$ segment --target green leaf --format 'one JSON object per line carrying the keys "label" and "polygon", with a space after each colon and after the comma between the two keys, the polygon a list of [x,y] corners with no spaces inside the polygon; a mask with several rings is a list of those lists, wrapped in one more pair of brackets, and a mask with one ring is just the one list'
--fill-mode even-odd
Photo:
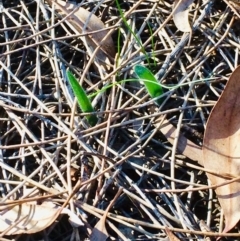
{"label": "green leaf", "polygon": [[[134,67],[134,71],[138,78],[143,81],[146,88],[149,94],[152,98],[155,98],[161,96],[164,92],[162,87],[158,82],[153,74],[149,69],[144,66],[140,65],[137,65]],[[163,102],[160,99],[155,102],[160,105]]]}
{"label": "green leaf", "polygon": [[[83,113],[89,113],[94,112],[94,108],[92,106],[90,99],[89,99],[81,85],[80,85],[74,76],[70,71],[67,71],[66,73],[70,84],[77,99],[79,106]],[[98,120],[97,116],[94,114],[90,114],[85,116],[89,124],[92,126],[96,125]]]}

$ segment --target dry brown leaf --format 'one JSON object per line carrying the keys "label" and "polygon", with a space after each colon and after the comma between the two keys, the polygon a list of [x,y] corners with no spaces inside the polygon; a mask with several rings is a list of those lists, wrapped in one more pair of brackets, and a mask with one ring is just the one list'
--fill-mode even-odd
{"label": "dry brown leaf", "polygon": [[[178,151],[190,159],[194,161],[195,161],[199,162],[197,163],[203,166],[202,155],[202,151],[201,147],[195,144],[186,138],[185,136],[180,133],[179,135],[177,147]],[[169,121],[165,119],[162,124],[160,128],[160,130],[165,136],[170,143],[173,144],[176,134],[176,129]],[[159,122],[162,120],[158,119],[157,122]]]}
{"label": "dry brown leaf", "polygon": [[[27,233],[27,234],[34,233],[38,232],[46,228],[52,224],[56,219],[58,217],[58,213],[60,208],[50,203],[45,202],[41,205],[24,203],[20,205],[17,205],[12,208],[6,209],[0,212],[0,233],[4,233],[4,235],[11,235]],[[76,226],[84,225],[83,224],[80,219],[68,209],[64,208],[61,212],[61,214],[68,214],[70,218],[71,223],[72,223]]]}
{"label": "dry brown leaf", "polygon": [[173,5],[173,20],[176,26],[180,31],[185,32],[191,32],[191,27],[189,23],[188,17],[189,11],[189,7],[193,2],[193,0],[175,0],[175,1]]}
{"label": "dry brown leaf", "polygon": [[[240,66],[238,66],[230,77],[225,89],[213,109],[209,117],[206,128],[203,144],[203,155],[204,167],[211,170],[216,173],[226,173],[230,176],[240,176],[240,151],[239,153],[240,134]],[[240,182],[235,182],[233,183],[219,187],[216,190],[217,195],[225,216],[225,228],[223,232],[227,232],[234,227],[240,218]],[[207,173],[207,175],[213,185],[220,184],[229,179]]]}
{"label": "dry brown leaf", "polygon": [[[98,32],[86,35],[86,41],[89,46],[94,51],[99,45],[101,46],[96,55],[97,58],[103,62],[105,62],[108,57],[110,60],[114,59],[115,54],[115,50],[113,41],[111,36],[107,37],[102,43],[102,41],[106,36],[108,34],[108,30],[104,30],[106,27],[102,21],[95,15],[81,7],[76,11],[75,11],[69,16],[68,20],[81,34],[84,28],[84,33],[92,32],[97,30]],[[54,3],[56,11],[64,17],[70,14],[73,10],[77,8],[77,4],[66,2],[59,0],[46,0],[50,5]]]}
{"label": "dry brown leaf", "polygon": [[179,241],[181,240],[177,238],[172,232],[173,231],[170,231],[166,226],[165,230],[168,236],[169,240],[170,241]]}

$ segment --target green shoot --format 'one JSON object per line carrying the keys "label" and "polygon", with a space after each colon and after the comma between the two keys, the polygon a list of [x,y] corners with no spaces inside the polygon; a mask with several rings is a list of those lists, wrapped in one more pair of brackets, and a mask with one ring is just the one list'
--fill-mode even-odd
{"label": "green shoot", "polygon": [[[80,85],[74,76],[70,71],[66,71],[68,72],[66,73],[71,86],[73,90],[75,96],[76,96],[79,106],[83,113],[89,113],[94,112],[94,108],[92,106],[90,99],[89,99],[81,85]],[[91,126],[95,126],[97,123],[98,119],[96,115],[94,114],[85,115],[88,122]]]}
{"label": "green shoot", "polygon": [[[84,90],[78,82],[70,71],[67,71],[67,76],[70,84],[77,99],[79,105],[83,113],[89,113],[91,114],[86,115],[86,118],[89,124],[92,126],[96,125],[98,119],[96,115],[91,113],[95,111],[91,104],[90,98],[91,98],[105,91],[115,85],[122,83],[133,81],[143,81],[144,84],[151,98],[155,98],[159,97],[164,94],[163,88],[166,89],[173,90],[190,84],[191,83],[182,83],[177,85],[169,86],[158,83],[155,77],[151,71],[147,68],[141,65],[137,65],[134,67],[134,71],[138,78],[139,79],[127,79],[116,82],[105,86],[101,89],[87,96]],[[209,78],[192,81],[191,84],[195,83],[200,83],[211,80],[216,78]],[[163,102],[159,99],[155,102],[160,105]]]}
{"label": "green shoot", "polygon": [[[134,71],[135,73],[139,79],[144,81],[144,84],[149,94],[152,98],[155,98],[161,96],[163,93],[163,89],[161,85],[159,85],[159,84],[152,72],[147,68],[141,65],[137,65],[134,67]],[[160,105],[162,102],[163,101],[159,99],[155,102]]]}

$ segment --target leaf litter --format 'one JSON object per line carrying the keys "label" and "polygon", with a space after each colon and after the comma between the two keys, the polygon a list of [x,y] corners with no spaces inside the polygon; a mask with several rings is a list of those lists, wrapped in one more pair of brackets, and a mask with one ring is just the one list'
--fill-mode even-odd
{"label": "leaf litter", "polygon": [[[238,56],[238,16],[226,2],[208,1],[193,1],[190,8],[195,10],[184,15],[192,27],[192,32],[181,33],[174,25],[173,1],[124,1],[119,3],[125,18],[135,36],[133,36],[121,19],[116,3],[112,1],[79,1],[75,4],[61,1],[26,1],[20,3],[16,1],[1,1],[0,64],[0,121],[1,131],[0,146],[1,166],[0,177],[2,204],[6,205],[12,200],[19,202],[15,207],[25,206],[21,201],[54,194],[50,199],[61,211],[63,206],[85,224],[77,228],[58,215],[47,223],[53,223],[38,234],[44,239],[44,233],[48,232],[49,239],[82,240],[90,238],[93,231],[107,229],[102,238],[127,240],[129,236],[134,239],[155,240],[183,239],[200,240],[222,236],[229,240],[237,240],[239,235],[234,227],[237,220],[236,216],[228,218],[230,211],[225,208],[226,204],[212,191],[211,186],[219,180],[228,181],[239,174],[227,169],[218,175],[217,181],[209,182],[213,175],[208,172],[211,168],[201,156],[202,136],[209,127],[207,121],[212,108],[216,104],[224,89],[226,81],[239,63]],[[84,113],[80,113],[67,85],[66,70],[71,70],[89,95],[96,92],[108,83],[133,78],[133,68],[138,65],[145,66],[154,73],[157,81],[170,86],[186,84],[175,89],[164,92],[164,100],[158,107],[151,99],[142,84],[124,82],[116,85],[95,97],[93,104],[99,119],[98,125],[90,128],[84,121]],[[110,210],[106,211],[121,186],[122,194],[117,198]],[[7,238],[6,234],[14,231],[14,226],[7,227],[2,233],[2,238]],[[201,219],[209,229],[205,231],[201,230]],[[142,47],[148,55],[151,64],[148,65]],[[220,209],[219,203],[226,217],[226,224]],[[76,177],[72,178],[72,167],[76,171]],[[105,37],[109,44],[100,43]],[[37,240],[33,234],[29,234],[32,240]],[[216,193],[226,189],[218,187]],[[118,65],[114,60],[117,51]],[[37,203],[33,208],[40,207],[42,203]],[[19,240],[26,240],[20,233]],[[28,194],[24,191],[33,188]],[[231,233],[222,233],[232,229]],[[204,164],[203,168],[197,164]]]}

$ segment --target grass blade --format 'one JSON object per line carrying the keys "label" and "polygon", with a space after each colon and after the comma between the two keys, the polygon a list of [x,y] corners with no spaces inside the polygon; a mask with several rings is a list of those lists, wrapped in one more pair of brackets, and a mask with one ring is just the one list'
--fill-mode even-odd
{"label": "grass blade", "polygon": [[[126,18],[125,17],[118,0],[116,0],[117,9],[118,9],[120,16],[121,17],[123,22],[127,28],[134,37],[136,41],[139,45],[143,54],[144,54],[149,65],[150,65],[150,62],[149,57],[141,42],[141,41],[133,31],[131,28],[131,27],[128,23]],[[117,53],[120,54],[120,52]],[[119,52],[119,47],[118,50]]]}
{"label": "grass blade", "polygon": [[[70,84],[77,99],[79,106],[83,113],[87,113],[94,112],[94,108],[92,106],[90,99],[89,99],[81,85],[80,85],[74,76],[70,71],[66,71],[68,72],[66,73]],[[85,116],[89,124],[92,126],[96,125],[98,120],[97,116],[94,114],[90,114]]]}

